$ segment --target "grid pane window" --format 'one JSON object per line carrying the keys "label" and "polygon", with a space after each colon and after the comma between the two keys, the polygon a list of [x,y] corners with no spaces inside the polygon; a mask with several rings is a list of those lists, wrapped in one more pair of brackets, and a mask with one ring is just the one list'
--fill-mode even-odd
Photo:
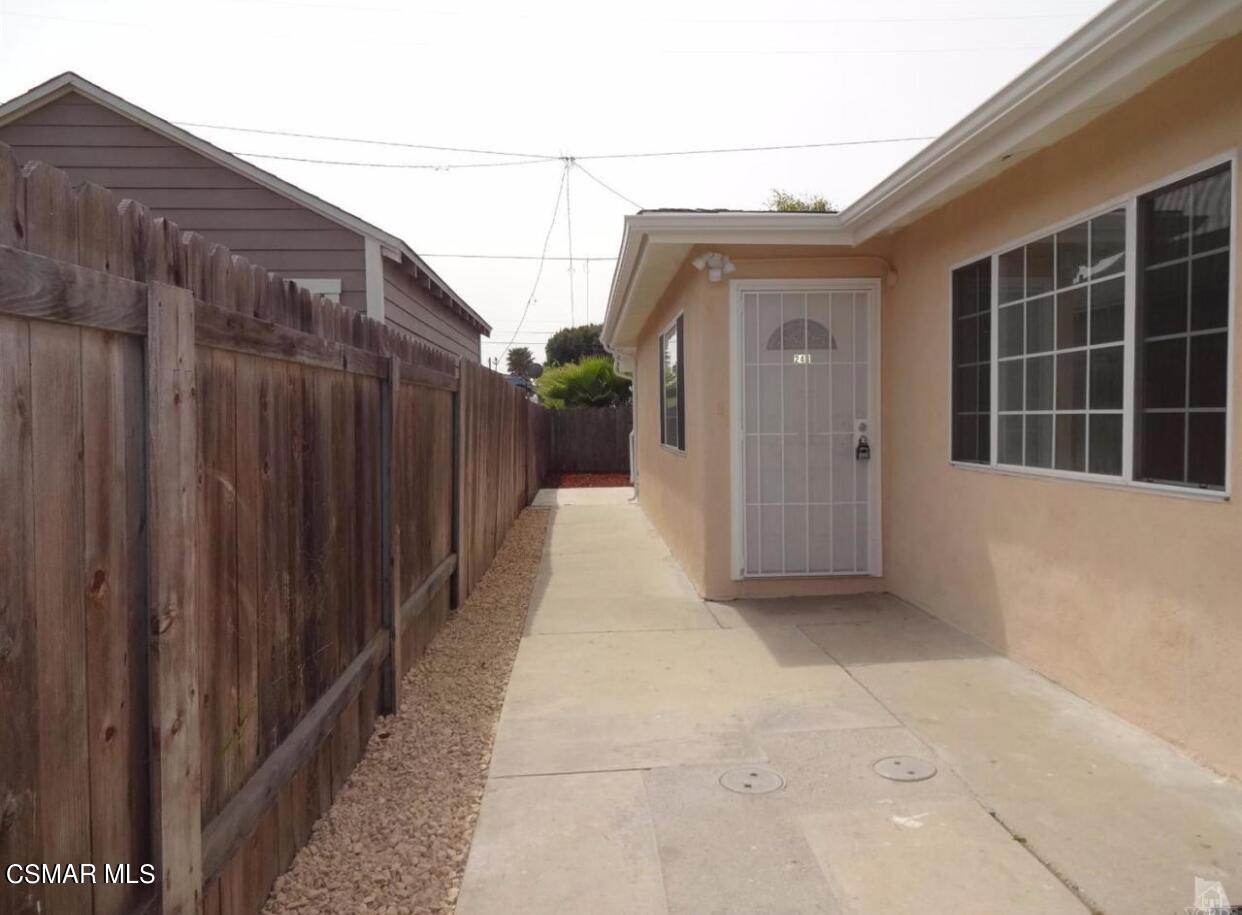
{"label": "grid pane window", "polygon": [[661,442],[670,447],[684,451],[685,443],[683,356],[683,318],[679,316],[666,332],[660,336],[660,381],[659,385],[661,414]]}
{"label": "grid pane window", "polygon": [[952,279],[953,313],[953,405],[952,460],[976,463],[990,463],[991,359],[991,261],[987,258],[954,271]]}
{"label": "grid pane window", "polygon": [[[1124,389],[1121,352],[1124,333],[1126,211],[1120,209],[1100,215],[1001,254],[997,259],[1000,278],[998,360],[999,464],[1118,475],[1121,471],[1122,438],[1120,418]],[[1117,415],[1117,422],[1103,420],[1112,413]]]}
{"label": "grid pane window", "polygon": [[1220,489],[1224,487],[1226,456],[1225,432],[1228,385],[1229,310],[1228,305],[1232,188],[1230,166],[1224,165],[1138,198],[1138,340],[1135,354],[1138,379],[1135,432],[1135,477],[1146,481]]}

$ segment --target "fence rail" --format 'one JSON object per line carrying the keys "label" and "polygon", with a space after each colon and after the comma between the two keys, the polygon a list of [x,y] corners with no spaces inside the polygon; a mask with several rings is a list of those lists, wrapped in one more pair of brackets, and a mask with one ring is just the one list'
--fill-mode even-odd
{"label": "fence rail", "polygon": [[499,376],[436,350],[304,290],[94,185],[73,186],[65,174],[37,162],[20,169],[0,144],[0,696],[0,861],[27,863],[89,862],[157,865],[155,883],[0,884],[0,912],[255,912],[358,761],[378,714],[400,706],[400,678],[486,571],[512,520],[533,497],[548,465],[546,416]]}

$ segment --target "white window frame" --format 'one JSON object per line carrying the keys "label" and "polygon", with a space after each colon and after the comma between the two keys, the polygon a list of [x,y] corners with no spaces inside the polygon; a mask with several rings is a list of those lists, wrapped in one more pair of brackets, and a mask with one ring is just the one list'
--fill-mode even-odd
{"label": "white window frame", "polygon": [[[738,581],[760,579],[837,578],[883,577],[882,496],[883,461],[882,416],[882,282],[874,277],[849,278],[773,279],[743,279],[730,281],[729,336],[730,408],[731,546],[731,580]],[[868,493],[868,569],[864,572],[819,572],[745,573],[745,539],[744,376],[743,308],[745,293],[772,292],[867,292],[870,296],[868,339],[868,440],[874,472],[870,475]]]}
{"label": "white window frame", "polygon": [[[679,311],[663,327],[657,336],[657,358],[660,363],[662,383],[659,388],[659,440],[661,448],[675,455],[686,456],[685,438],[686,430],[686,400],[684,394],[684,384],[685,368],[684,364],[685,346],[684,334],[685,332],[684,311]],[[663,382],[664,358],[664,340],[667,334],[676,327],[681,320],[678,343],[680,354],[678,361],[678,387],[682,413],[680,420],[681,441],[678,448],[665,442],[665,423],[666,391]]]}
{"label": "white window frame", "polygon": [[[1229,501],[1232,493],[1235,403],[1242,392],[1238,390],[1236,357],[1238,265],[1238,148],[1200,161],[1052,224],[949,265],[947,294],[948,328],[953,329],[952,273],[987,257],[991,264],[991,332],[990,433],[989,464],[954,460],[952,455],[953,359],[949,357],[949,416],[948,457],[950,466],[960,469],[1039,479],[1054,479],[1210,501]],[[1124,388],[1122,430],[1122,472],[1120,476],[1002,464],[998,462],[999,408],[999,255],[1108,212],[1126,209],[1126,252],[1123,353]],[[1228,316],[1225,481],[1223,490],[1210,490],[1134,479],[1134,423],[1137,380],[1134,376],[1136,338],[1137,242],[1138,199],[1146,194],[1226,163],[1230,165],[1231,191]]]}

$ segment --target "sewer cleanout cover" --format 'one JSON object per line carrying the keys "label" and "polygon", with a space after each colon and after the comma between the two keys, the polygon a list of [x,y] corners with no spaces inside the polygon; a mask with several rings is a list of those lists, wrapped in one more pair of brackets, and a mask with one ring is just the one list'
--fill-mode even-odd
{"label": "sewer cleanout cover", "polygon": [[937,767],[930,762],[916,757],[906,756],[896,756],[879,759],[873,766],[875,772],[884,778],[897,781],[910,782],[926,780],[937,774]]}
{"label": "sewer cleanout cover", "polygon": [[766,794],[783,788],[785,784],[784,778],[776,772],[765,768],[752,766],[731,769],[722,774],[719,781],[722,786],[731,791],[744,794]]}

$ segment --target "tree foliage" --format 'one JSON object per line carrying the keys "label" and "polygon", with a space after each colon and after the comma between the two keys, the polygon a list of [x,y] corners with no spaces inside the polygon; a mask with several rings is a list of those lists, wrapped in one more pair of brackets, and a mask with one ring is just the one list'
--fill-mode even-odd
{"label": "tree foliage", "polygon": [[608,407],[629,403],[631,396],[631,380],[616,373],[611,357],[605,356],[589,356],[576,363],[549,366],[535,384],[542,404],[553,409],[561,409],[569,407]]}
{"label": "tree foliage", "polygon": [[534,371],[536,364],[533,354],[529,348],[522,346],[511,348],[507,355],[507,368],[510,373],[529,380],[537,375]]}
{"label": "tree foliage", "polygon": [[574,327],[569,327],[559,330],[548,339],[545,348],[547,362],[551,365],[564,365],[578,362],[587,357],[608,355],[600,340],[601,324],[587,324]]}
{"label": "tree foliage", "polygon": [[817,195],[798,195],[779,189],[773,188],[768,198],[767,205],[769,210],[777,212],[786,212],[831,213],[837,211],[825,197]]}

